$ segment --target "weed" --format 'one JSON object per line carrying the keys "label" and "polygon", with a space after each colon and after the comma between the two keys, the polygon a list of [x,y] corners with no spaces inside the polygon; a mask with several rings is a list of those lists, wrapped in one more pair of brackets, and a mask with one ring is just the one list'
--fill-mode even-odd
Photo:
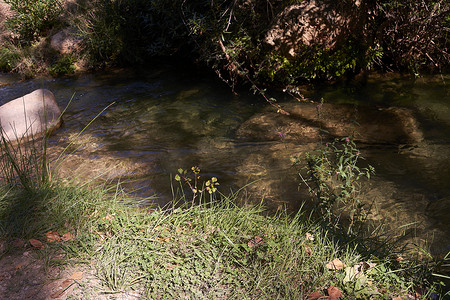
{"label": "weed", "polygon": [[[360,180],[364,177],[370,179],[371,174],[374,174],[374,168],[370,166],[363,168],[359,167],[358,162],[362,157],[354,142],[347,138],[336,139],[332,142],[326,143],[322,149],[318,150],[318,154],[307,153],[306,158],[307,163],[306,170],[306,175],[299,174],[304,184],[308,187],[309,191],[315,198],[319,212],[330,225],[335,223],[341,218],[341,214],[344,210],[348,210],[350,222],[347,229],[348,233],[354,231],[354,226],[362,223],[367,216],[367,212],[361,200],[360,196],[361,184]],[[296,158],[295,164],[299,164],[299,158]]]}
{"label": "weed", "polygon": [[183,197],[184,199],[183,183],[187,185],[192,193],[193,194],[191,203],[194,204],[196,200],[200,200],[200,203],[203,199],[203,194],[206,190],[210,196],[210,200],[213,200],[213,195],[217,190],[217,186],[219,186],[219,183],[216,177],[213,177],[205,182],[201,186],[199,181],[200,177],[200,169],[197,165],[191,168],[190,173],[188,170],[178,169],[178,174],[176,174],[174,179],[180,183],[180,185]]}

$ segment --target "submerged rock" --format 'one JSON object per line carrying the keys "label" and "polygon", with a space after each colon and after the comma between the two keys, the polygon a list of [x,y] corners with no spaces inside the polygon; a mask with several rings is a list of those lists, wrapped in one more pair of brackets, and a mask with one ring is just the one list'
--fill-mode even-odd
{"label": "submerged rock", "polygon": [[248,120],[238,129],[237,134],[239,138],[260,141],[278,140],[282,138],[294,143],[303,144],[318,141],[322,138],[352,137],[355,141],[372,144],[401,144],[418,143],[424,138],[412,111],[404,108],[379,108],[357,107],[350,105],[296,103],[283,108],[291,115],[282,115],[273,111],[269,111],[256,114]]}
{"label": "submerged rock", "polygon": [[46,132],[51,132],[59,128],[62,122],[61,115],[61,111],[52,92],[45,89],[40,89],[16,99],[0,106],[0,124],[2,132],[5,138],[10,141],[14,141],[20,139],[32,139],[40,136]]}

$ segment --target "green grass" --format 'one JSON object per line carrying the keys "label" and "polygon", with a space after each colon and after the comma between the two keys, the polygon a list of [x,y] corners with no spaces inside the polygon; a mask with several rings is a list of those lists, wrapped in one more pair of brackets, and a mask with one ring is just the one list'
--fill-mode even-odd
{"label": "green grass", "polygon": [[[235,205],[236,193],[230,197],[222,197],[212,203],[164,209],[139,208],[132,205],[118,193],[112,196],[105,187],[75,187],[69,183],[57,183],[52,188],[33,195],[13,189],[2,190],[0,218],[2,239],[33,238],[45,241],[45,233],[52,230],[62,234],[69,231],[77,237],[72,241],[59,244],[49,244],[56,251],[65,253],[68,261],[93,262],[104,293],[114,293],[134,289],[140,291],[144,298],[157,299],[189,298],[204,299],[230,298],[235,299],[301,299],[316,291],[321,292],[331,286],[339,288],[344,294],[346,299],[365,299],[371,297],[382,299],[411,294],[425,277],[427,270],[417,262],[407,260],[400,263],[395,260],[396,256],[378,257],[359,251],[358,243],[354,240],[345,242],[313,221],[298,214],[292,217],[284,213],[269,217],[261,206],[249,206],[239,207]],[[331,270],[326,264],[337,258],[346,265],[342,270]],[[352,273],[358,265],[366,265],[359,275]],[[433,290],[430,282],[426,288]],[[377,264],[369,268],[369,263]]]}

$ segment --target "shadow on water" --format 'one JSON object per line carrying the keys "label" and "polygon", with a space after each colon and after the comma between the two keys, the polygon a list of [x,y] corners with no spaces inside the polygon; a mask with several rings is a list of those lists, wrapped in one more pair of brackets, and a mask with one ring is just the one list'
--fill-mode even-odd
{"label": "shadow on water", "polygon": [[[278,128],[272,128],[275,138],[265,139],[238,136],[244,123],[257,114],[264,116],[268,110],[263,101],[255,100],[255,95],[236,95],[215,79],[171,65],[161,65],[145,71],[119,70],[105,74],[90,74],[72,78],[22,81],[0,75],[0,82],[9,83],[0,87],[0,104],[42,87],[53,91],[61,107],[65,107],[74,96],[64,116],[64,126],[51,139],[51,148],[56,153],[76,139],[70,149],[75,151],[65,160],[66,167],[61,170],[62,177],[80,174],[85,177],[94,177],[101,173],[101,178],[112,181],[129,179],[136,180],[128,185],[139,196],[159,195],[157,203],[162,205],[171,199],[170,188],[170,176],[180,168],[186,169],[198,164],[204,177],[218,176],[223,191],[237,188],[255,180],[260,180],[248,188],[248,192],[264,198],[269,207],[275,209],[285,207],[296,210],[308,193],[298,190],[299,179],[290,158],[313,150],[317,145],[316,141],[297,143],[293,141],[282,143],[276,135]],[[400,107],[410,110],[416,119],[424,140],[406,144],[359,144],[364,155],[377,171],[377,176],[364,188],[368,201],[376,201],[379,215],[393,224],[405,224],[414,222],[415,233],[422,238],[434,236],[436,252],[450,251],[450,226],[447,215],[450,211],[450,161],[450,103],[449,88],[450,76],[425,77],[414,80],[397,76],[390,78],[373,75],[363,84],[355,82],[330,86],[306,87],[302,90],[306,97],[314,101],[324,99],[326,103],[360,105],[379,108]],[[108,105],[112,105],[103,113],[78,137],[78,133]],[[311,132],[318,129],[310,122]],[[363,116],[370,121],[371,115]]]}

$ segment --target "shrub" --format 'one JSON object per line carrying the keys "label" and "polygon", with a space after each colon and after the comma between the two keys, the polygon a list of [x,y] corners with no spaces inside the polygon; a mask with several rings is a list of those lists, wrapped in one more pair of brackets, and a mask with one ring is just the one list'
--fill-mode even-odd
{"label": "shrub", "polygon": [[337,225],[337,221],[342,219],[342,213],[347,213],[349,221],[347,228],[347,233],[353,233],[364,221],[368,212],[363,203],[360,197],[361,185],[361,179],[365,177],[369,179],[374,172],[374,168],[370,165],[364,168],[359,166],[359,161],[362,157],[354,142],[347,138],[342,139],[337,139],[331,143],[327,143],[315,154],[307,153],[306,157],[307,163],[305,176],[301,171],[299,175],[311,194],[315,199],[319,213],[326,222],[331,225]]}
{"label": "shrub", "polygon": [[75,70],[75,59],[72,55],[68,54],[69,55],[64,55],[61,57],[59,59],[56,63],[49,68],[48,67],[48,72],[53,76],[59,76],[68,74],[72,74]]}
{"label": "shrub", "polygon": [[6,3],[9,4],[11,9],[15,14],[7,20],[7,25],[12,32],[16,34],[21,44],[28,45],[34,42],[48,30],[55,26],[59,21],[58,19],[62,9],[60,0],[5,0]]}
{"label": "shrub", "polygon": [[20,52],[15,50],[13,47],[4,47],[0,49],[0,71],[4,71],[7,72],[13,70],[18,62],[20,61]]}

